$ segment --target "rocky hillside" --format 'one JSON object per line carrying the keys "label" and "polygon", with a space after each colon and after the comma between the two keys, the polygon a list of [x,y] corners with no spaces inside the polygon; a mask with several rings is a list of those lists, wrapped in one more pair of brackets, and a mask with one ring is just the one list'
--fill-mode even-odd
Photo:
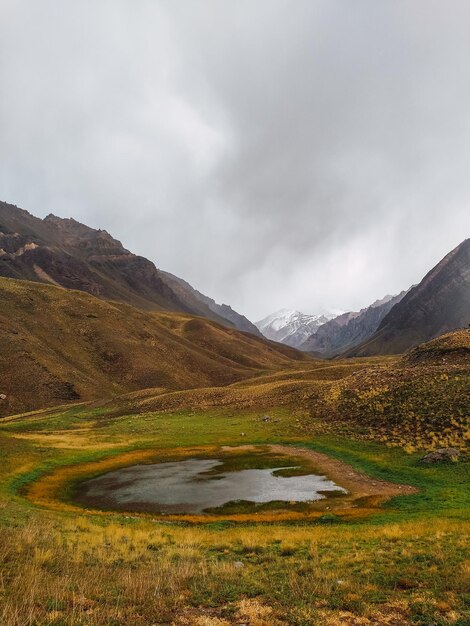
{"label": "rocky hillside", "polygon": [[[51,215],[42,220],[15,206],[0,201],[0,276],[46,283],[87,292],[100,298],[127,303],[145,310],[170,310],[200,315],[229,326],[247,330],[250,322],[230,309],[224,314],[225,309],[214,302],[212,308],[204,300],[205,296],[195,297],[195,290],[182,280],[175,289],[176,277],[157,269],[152,262],[125,249],[122,244],[105,231],[93,229],[72,219],[64,219]],[[255,327],[249,327],[250,332],[256,332]]]}
{"label": "rocky hillside", "polygon": [[273,369],[288,368],[308,358],[304,353],[218,324],[203,318],[168,312],[147,312],[125,304],[100,300],[86,293],[31,282],[0,278],[0,416],[68,402],[110,397],[123,392],[152,387],[157,392],[225,385]]}
{"label": "rocky hillside", "polygon": [[380,354],[399,354],[419,344],[452,330],[468,326],[470,322],[470,239],[466,239],[446,256],[442,261],[427,274],[419,284],[412,288],[400,302],[394,306],[381,322],[376,331],[371,337],[356,347],[346,352],[346,356],[360,356]]}
{"label": "rocky hillside", "polygon": [[388,296],[357,312],[347,312],[329,321],[321,326],[303,343],[298,348],[327,358],[332,357],[362,342],[371,336],[377,329],[380,323],[385,316],[404,296],[408,292],[404,291],[396,296]]}
{"label": "rocky hillside", "polygon": [[305,341],[309,337],[319,329],[324,324],[336,316],[333,314],[309,315],[296,310],[282,309],[257,322],[256,325],[260,332],[267,338],[271,340],[280,342],[293,347],[300,347]]}

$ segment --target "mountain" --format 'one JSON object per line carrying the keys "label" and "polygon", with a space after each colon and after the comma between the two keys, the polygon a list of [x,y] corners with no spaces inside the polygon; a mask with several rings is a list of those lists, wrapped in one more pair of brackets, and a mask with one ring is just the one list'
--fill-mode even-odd
{"label": "mountain", "polygon": [[439,262],[423,279],[419,284],[412,288],[400,302],[394,306],[383,319],[373,335],[358,346],[346,352],[346,356],[360,356],[382,354],[396,354],[401,353],[423,342],[428,341],[442,334],[459,328],[468,327],[470,320],[470,239],[466,239]]}
{"label": "mountain", "polygon": [[302,350],[330,358],[362,342],[371,336],[377,329],[381,321],[393,307],[408,293],[404,291],[395,296],[388,295],[369,306],[357,312],[347,312],[325,323],[303,343],[298,347]]}
{"label": "mountain", "polygon": [[220,306],[210,299],[212,306],[204,301],[205,297],[182,280],[175,286],[179,279],[156,268],[152,262],[125,249],[121,243],[104,230],[96,230],[71,219],[64,219],[51,214],[44,219],[40,219],[13,205],[0,201],[0,276],[46,283],[87,292],[100,298],[127,303],[145,310],[169,310],[199,315],[232,327],[240,327],[256,334],[256,329],[243,317],[224,305]]}
{"label": "mountain", "polygon": [[293,347],[298,347],[320,327],[334,317],[334,314],[314,315],[308,315],[296,310],[282,309],[255,323],[257,327],[266,338],[271,340],[280,342]]}
{"label": "mountain", "polygon": [[310,360],[308,356],[289,347],[268,341],[200,317],[168,312],[144,311],[123,303],[102,300],[86,293],[28,281],[0,278],[0,414],[5,415],[68,402],[110,397],[120,393],[156,387],[155,393],[201,387],[221,386],[251,377],[272,369],[288,368],[300,361]]}
{"label": "mountain", "polygon": [[249,320],[244,316],[233,310],[229,305],[225,304],[219,305],[214,300],[195,289],[188,283],[182,279],[164,271],[160,271],[165,281],[172,289],[177,294],[187,302],[192,295],[193,301],[192,308],[196,309],[202,305],[209,308],[216,316],[230,322],[239,330],[251,333],[257,336],[262,336],[257,327]]}

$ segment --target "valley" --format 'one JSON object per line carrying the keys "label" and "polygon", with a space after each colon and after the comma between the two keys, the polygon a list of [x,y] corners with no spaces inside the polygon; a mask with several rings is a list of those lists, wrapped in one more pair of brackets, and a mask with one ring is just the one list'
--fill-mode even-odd
{"label": "valley", "polygon": [[[215,626],[246,623],[255,626],[320,624],[465,624],[469,615],[466,599],[469,464],[465,462],[469,407],[469,331],[463,331],[423,346],[405,358],[387,357],[328,362],[309,359],[283,365],[226,385],[177,390],[150,389],[2,418],[0,422],[0,525],[3,591],[0,608],[4,624],[19,624],[27,614],[32,624],[99,624],[120,623]],[[79,484],[117,469],[187,459],[217,459],[228,458],[227,473],[265,467],[295,467],[293,476],[306,472],[305,464],[347,490],[348,494],[304,505],[300,502],[252,504],[241,501],[201,513],[160,514],[139,509],[103,510],[99,502],[74,502]],[[459,462],[427,465],[420,461],[425,451],[457,445],[461,455]]]}
{"label": "valley", "polygon": [[[358,312],[327,319],[289,311],[268,323],[281,326],[282,342],[267,339],[249,320],[126,250],[107,233],[52,216],[40,221],[9,205],[3,207],[3,253],[0,259],[0,511],[0,622],[8,626],[100,626],[116,624],[182,626],[429,626],[466,625],[470,619],[469,574],[470,331],[462,323],[468,312],[468,239],[415,287]],[[416,342],[416,310],[427,319]],[[452,294],[445,313],[438,304]],[[307,342],[325,350],[300,349]],[[394,344],[397,331],[405,343]]]}
{"label": "valley", "polygon": [[346,0],[170,0],[77,2],[0,0],[0,547],[0,626],[470,626],[470,74],[470,2]]}

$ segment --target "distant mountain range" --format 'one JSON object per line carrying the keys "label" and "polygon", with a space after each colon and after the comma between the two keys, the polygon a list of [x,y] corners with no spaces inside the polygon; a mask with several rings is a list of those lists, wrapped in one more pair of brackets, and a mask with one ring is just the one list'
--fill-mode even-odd
{"label": "distant mountain range", "polygon": [[416,285],[394,296],[388,295],[359,311],[352,311],[337,315],[307,315],[298,311],[280,310],[255,324],[264,336],[323,358],[398,354],[447,332],[469,326],[470,322],[470,239],[466,239],[452,251]]}
{"label": "distant mountain range", "polygon": [[420,283],[393,297],[389,296],[358,312],[346,313],[320,326],[299,348],[318,356],[327,357],[341,356],[345,357],[396,354],[402,353],[419,344],[456,329],[467,327],[470,323],[470,239],[466,239],[452,251],[426,275]]}
{"label": "distant mountain range", "polygon": [[282,309],[274,313],[257,322],[256,326],[265,337],[271,340],[280,342],[290,346],[298,348],[324,324],[335,317],[334,313],[321,314],[317,315],[309,315],[296,310]]}
{"label": "distant mountain range", "polygon": [[380,323],[385,316],[404,296],[408,292],[404,291],[400,294],[395,296],[388,295],[359,311],[353,311],[337,314],[331,312],[326,314],[314,315],[305,314],[299,311],[283,309],[270,315],[256,323],[257,327],[266,338],[283,343],[323,358],[331,358],[359,344],[370,337],[377,329]]}
{"label": "distant mountain range", "polygon": [[318,328],[316,332],[300,345],[300,349],[324,357],[329,358],[337,355],[369,338],[376,330],[382,320],[393,307],[408,293],[404,291],[395,296],[388,295],[365,308],[357,312],[347,312],[327,322]]}
{"label": "distant mountain range", "polygon": [[234,311],[228,305],[219,305],[213,300],[194,289],[186,282],[157,268],[150,260],[136,255],[125,249],[121,243],[104,230],[96,230],[71,219],[64,219],[51,214],[44,219],[36,218],[28,212],[8,203],[0,202],[0,276],[52,284],[66,288],[84,291],[103,299],[127,303],[144,310],[168,310],[202,316],[230,327],[260,335],[256,327],[243,316]]}

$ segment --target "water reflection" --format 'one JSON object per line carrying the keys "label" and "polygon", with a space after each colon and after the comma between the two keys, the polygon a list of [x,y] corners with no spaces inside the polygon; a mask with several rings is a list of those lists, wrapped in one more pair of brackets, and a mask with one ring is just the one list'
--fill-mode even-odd
{"label": "water reflection", "polygon": [[238,471],[217,473],[212,470],[224,464],[220,459],[189,459],[180,461],[146,465],[136,465],[116,470],[82,483],[80,491],[76,498],[78,502],[90,506],[120,510],[147,511],[165,513],[201,513],[210,508],[219,507],[233,501],[246,501],[254,503],[266,503],[275,501],[292,502],[309,502],[325,498],[329,492],[346,491],[325,477],[313,474],[298,476],[282,476],[274,474],[282,467],[263,469],[243,469]]}

